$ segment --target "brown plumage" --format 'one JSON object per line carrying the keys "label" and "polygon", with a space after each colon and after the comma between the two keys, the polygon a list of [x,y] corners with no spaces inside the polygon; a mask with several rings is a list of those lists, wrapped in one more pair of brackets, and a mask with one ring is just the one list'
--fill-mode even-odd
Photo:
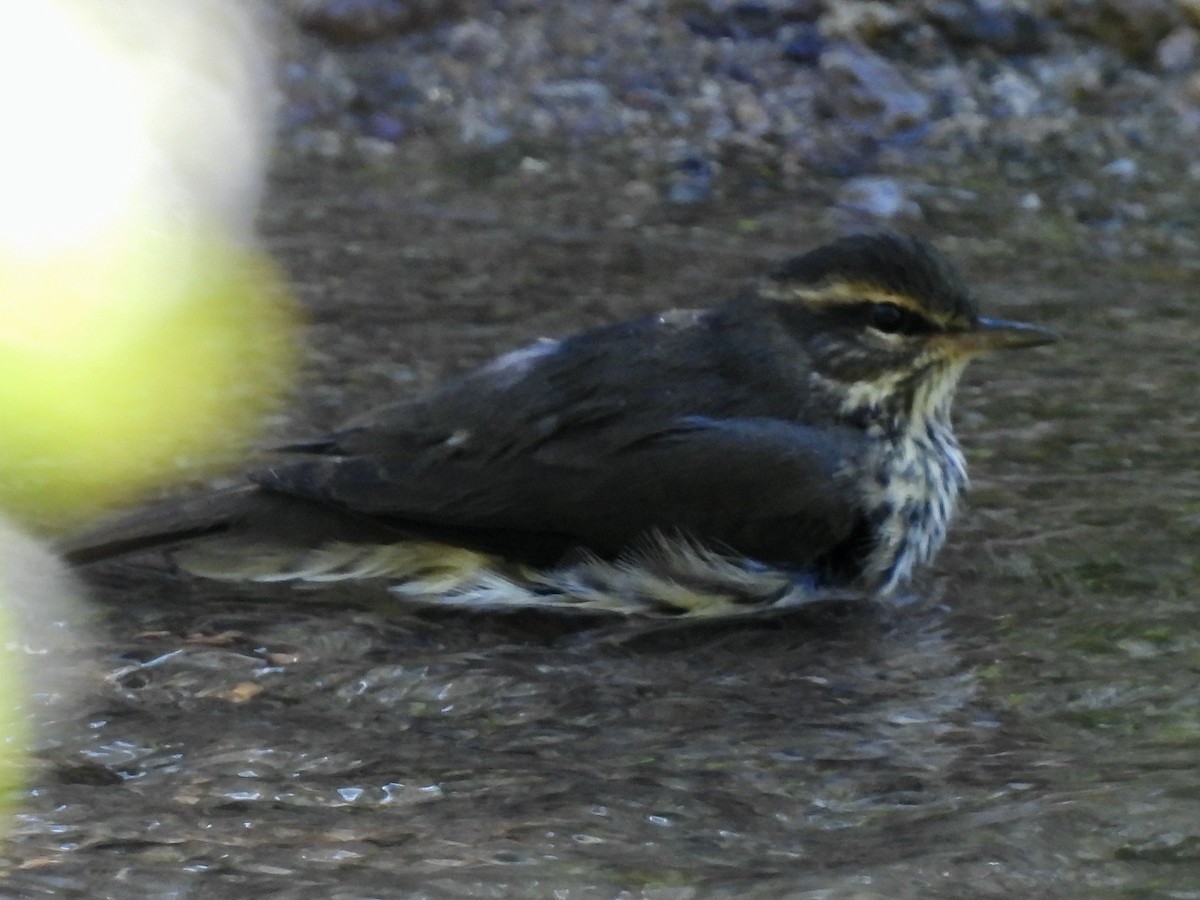
{"label": "brown plumage", "polygon": [[546,341],[509,353],[424,395],[368,414],[330,435],[289,446],[281,462],[251,475],[246,487],[156,507],[69,542],[63,550],[78,563],[157,546],[178,548],[183,565],[219,577],[269,579],[387,578],[399,593],[459,603],[577,606],[645,612],[710,614],[800,603],[827,590],[890,591],[937,551],[965,472],[948,417],[954,387],[967,359],[980,351],[1045,344],[1053,337],[1029,326],[980,319],[971,297],[949,265],[927,245],[895,234],[849,237],[791,261],[751,291],[711,310],[669,312]]}

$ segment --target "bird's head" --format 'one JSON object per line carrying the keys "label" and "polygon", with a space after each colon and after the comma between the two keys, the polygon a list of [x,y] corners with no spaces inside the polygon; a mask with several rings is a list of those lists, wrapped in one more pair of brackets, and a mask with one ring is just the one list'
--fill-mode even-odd
{"label": "bird's head", "polygon": [[890,233],[848,236],[789,261],[760,285],[757,298],[770,304],[791,339],[801,344],[812,366],[812,378],[842,399],[843,411],[913,421],[946,416],[961,371],[972,357],[987,352],[1038,346],[1058,340],[1051,331],[1023,323],[979,317],[974,299],[954,268],[932,247],[917,239]]}

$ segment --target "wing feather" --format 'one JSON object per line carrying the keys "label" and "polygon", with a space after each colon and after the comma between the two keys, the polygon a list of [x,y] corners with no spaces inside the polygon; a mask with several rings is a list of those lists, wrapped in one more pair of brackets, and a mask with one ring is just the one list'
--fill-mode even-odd
{"label": "wing feather", "polygon": [[718,419],[688,416],[633,435],[595,455],[575,441],[530,444],[530,452],[500,460],[436,454],[323,457],[274,468],[255,477],[264,488],[331,504],[358,513],[434,528],[561,538],[562,547],[579,546],[611,558],[653,533],[675,533],[766,561],[801,565],[819,558],[850,535],[861,514],[852,485],[861,457],[863,437],[849,429],[817,429],[769,418]]}

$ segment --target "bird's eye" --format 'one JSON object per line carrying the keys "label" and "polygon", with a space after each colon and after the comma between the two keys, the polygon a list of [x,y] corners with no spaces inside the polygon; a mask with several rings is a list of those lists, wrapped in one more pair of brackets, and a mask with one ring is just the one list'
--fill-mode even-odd
{"label": "bird's eye", "polygon": [[929,334],[938,330],[938,326],[920,313],[891,302],[868,302],[859,314],[865,315],[866,324],[880,333],[910,336]]}
{"label": "bird's eye", "polygon": [[893,303],[871,303],[869,311],[869,323],[871,327],[883,333],[894,334],[905,332],[909,330],[906,326],[911,315],[908,311]]}

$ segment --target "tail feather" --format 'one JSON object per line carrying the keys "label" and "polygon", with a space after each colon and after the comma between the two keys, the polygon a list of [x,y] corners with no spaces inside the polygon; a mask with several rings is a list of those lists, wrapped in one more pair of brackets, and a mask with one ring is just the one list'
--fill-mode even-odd
{"label": "tail feather", "polygon": [[166,548],[192,540],[226,532],[243,514],[247,494],[254,490],[252,485],[184,499],[169,499],[141,510],[105,521],[82,532],[70,535],[58,542],[56,550],[72,565],[83,566],[149,549]]}
{"label": "tail feather", "polygon": [[215,575],[222,556],[235,568],[229,575],[236,578],[236,561],[273,552],[280,555],[333,542],[378,543],[398,540],[398,530],[378,521],[355,516],[312,501],[266,491],[252,484],[185,498],[169,499],[61,540],[56,548],[70,564],[83,566],[145,550],[184,548],[209,560],[205,574]]}

